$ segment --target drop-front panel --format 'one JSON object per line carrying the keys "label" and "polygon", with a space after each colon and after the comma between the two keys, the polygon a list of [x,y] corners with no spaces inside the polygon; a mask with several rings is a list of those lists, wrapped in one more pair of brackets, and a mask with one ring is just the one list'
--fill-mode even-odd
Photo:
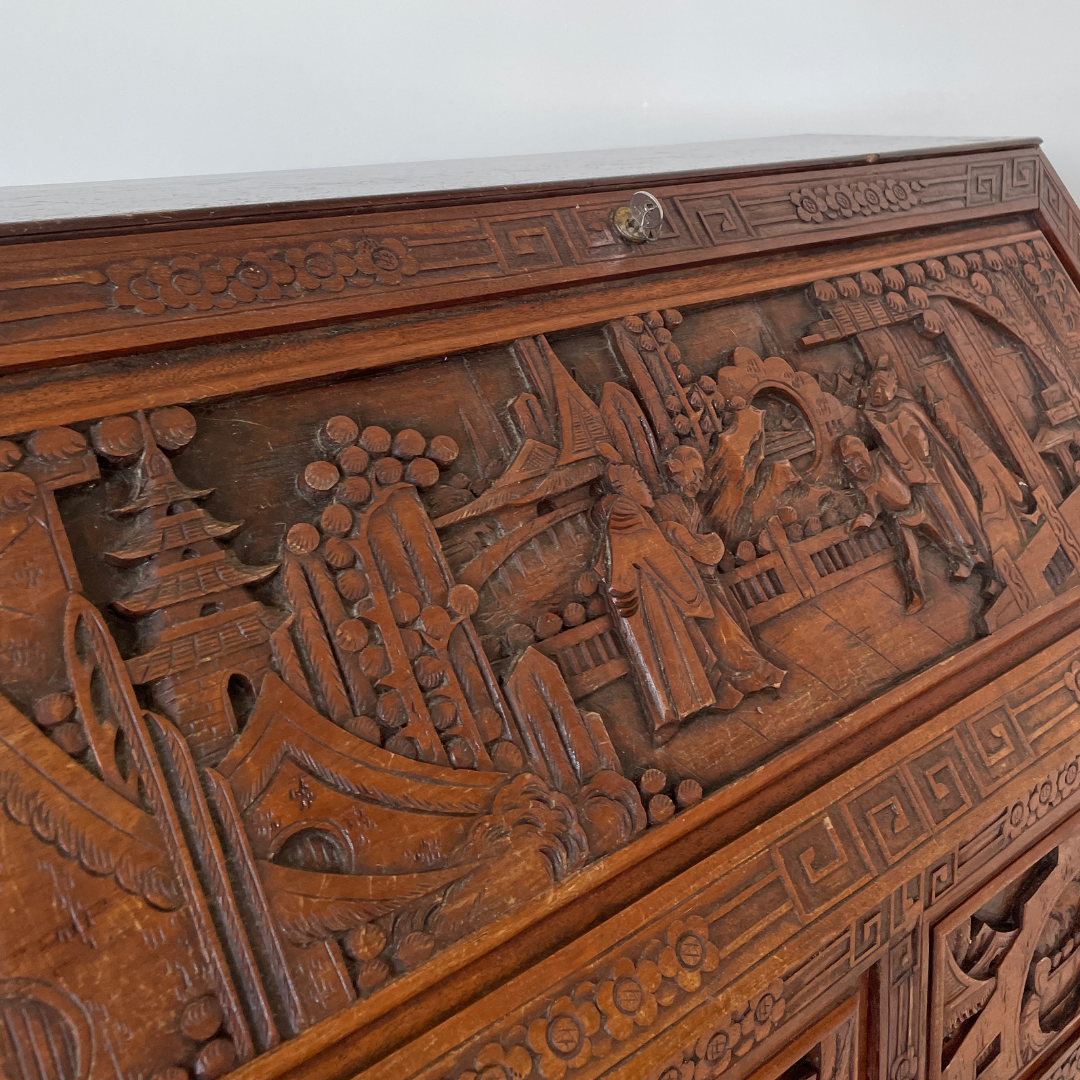
{"label": "drop-front panel", "polygon": [[634,189],[621,179],[356,202],[56,221],[6,230],[0,265],[0,1066],[11,1080],[301,1080],[714,1080],[1025,1080],[1080,1070],[1080,628],[1080,309],[1077,212],[1032,141],[838,159],[812,168],[640,176],[667,215],[658,240],[628,244],[612,223]]}

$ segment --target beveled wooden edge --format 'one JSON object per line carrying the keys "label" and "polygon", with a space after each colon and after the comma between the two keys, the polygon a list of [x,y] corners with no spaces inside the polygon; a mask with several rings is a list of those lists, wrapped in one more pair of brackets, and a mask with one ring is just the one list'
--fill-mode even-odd
{"label": "beveled wooden edge", "polygon": [[584,152],[568,152],[471,159],[251,173],[0,187],[0,243],[36,238],[102,235],[146,229],[187,229],[196,225],[265,221],[286,217],[305,218],[378,209],[416,209],[584,190],[618,189],[628,185],[774,174],[810,167],[840,167],[868,161],[896,162],[987,151],[1039,147],[1039,137],[974,138],[796,135]]}

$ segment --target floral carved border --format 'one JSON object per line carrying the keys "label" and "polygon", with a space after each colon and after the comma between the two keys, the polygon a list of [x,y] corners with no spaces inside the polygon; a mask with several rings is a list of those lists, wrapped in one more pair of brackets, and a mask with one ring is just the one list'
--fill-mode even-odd
{"label": "floral carved border", "polygon": [[272,308],[310,304],[313,320],[325,317],[324,301],[356,314],[379,311],[398,290],[424,291],[424,297],[481,300],[513,278],[516,288],[578,283],[624,272],[629,258],[641,271],[768,249],[780,242],[815,242],[823,229],[873,231],[898,214],[943,225],[985,214],[1034,209],[1042,189],[1042,162],[1031,147],[909,162],[807,170],[793,177],[747,177],[656,185],[668,215],[664,234],[652,244],[637,246],[621,242],[610,218],[629,193],[604,192],[548,197],[543,194],[461,208],[460,215],[404,210],[353,214],[308,225],[282,218],[281,228],[225,225],[147,236],[110,237],[108,248],[92,238],[60,243],[44,238],[20,246],[19,259],[0,257],[0,352],[24,362],[65,355],[62,342],[77,336],[86,348],[88,334],[124,334],[146,319],[182,321],[199,335],[220,333],[220,317],[232,314],[226,329],[267,328]]}
{"label": "floral carved border", "polygon": [[420,270],[419,264],[398,238],[380,239],[339,239],[331,243],[317,242],[302,246],[249,251],[241,255],[181,255],[169,260],[140,259],[110,266],[106,272],[116,305],[148,316],[186,308],[204,311],[214,308],[226,310],[241,304],[284,299],[299,299],[316,292],[335,294],[350,286],[364,289],[375,283],[393,287]]}
{"label": "floral carved border", "polygon": [[877,181],[830,184],[793,190],[789,196],[801,221],[818,224],[858,215],[869,217],[887,211],[896,212],[910,210],[920,203],[919,193],[927,185],[919,180],[908,181],[886,178]]}

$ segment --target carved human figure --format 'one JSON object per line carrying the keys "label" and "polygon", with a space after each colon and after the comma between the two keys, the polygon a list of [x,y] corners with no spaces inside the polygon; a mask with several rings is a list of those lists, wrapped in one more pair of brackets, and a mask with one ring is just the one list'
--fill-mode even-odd
{"label": "carved human figure", "polygon": [[[680,521],[667,522],[664,530],[647,512],[655,506],[653,495],[636,470],[629,466],[615,465],[608,468],[607,479],[614,492],[602,500],[598,508],[605,526],[605,545],[597,568],[606,586],[609,606],[641,685],[656,740],[664,742],[674,734],[680,722],[710,706],[733,708],[744,696],[725,676],[725,667],[739,672],[747,691],[779,683],[785,674],[759,656],[701,577],[697,564],[715,565],[723,555],[723,542],[714,534],[694,534]],[[721,661],[714,646],[747,664],[745,668]],[[731,645],[717,634],[718,624],[728,629]]]}
{"label": "carved human figure", "polygon": [[901,572],[907,591],[907,613],[912,615],[924,606],[926,594],[915,530],[920,528],[941,545],[942,540],[935,521],[915,502],[911,488],[881,450],[870,451],[861,439],[848,434],[837,442],[837,451],[843,466],[850,474],[865,500],[866,508],[850,525],[852,531],[868,529],[883,515],[901,558]]}
{"label": "carved human figure", "polygon": [[912,492],[926,519],[926,529],[934,533],[938,544],[952,562],[954,580],[969,578],[974,566],[987,563],[988,547],[981,528],[978,507],[958,460],[942,434],[922,407],[901,388],[888,358],[882,356],[870,380],[864,414],[867,428]]}
{"label": "carved human figure", "polygon": [[707,517],[712,528],[722,535],[732,535],[740,511],[747,496],[754,486],[764,455],[764,411],[750,405],[743,398],[736,396],[729,403],[734,415],[726,428],[717,437],[717,446],[705,464]]}
{"label": "carved human figure", "polygon": [[958,418],[947,401],[941,400],[934,405],[934,418],[964,459],[978,487],[981,525],[996,568],[1002,551],[1015,561],[1027,543],[1023,519],[1027,497],[1020,481],[976,432]]}
{"label": "carved human figure", "polygon": [[[677,543],[679,534],[674,528],[675,524],[682,525],[692,540],[682,539],[681,548],[693,557],[699,545],[696,538],[700,537],[706,540],[708,547],[700,553],[709,556],[715,554],[715,541],[723,543],[718,534],[709,529],[697,500],[703,488],[705,473],[704,461],[699,451],[692,446],[679,446],[665,461],[664,470],[675,491],[664,493],[656,497],[656,516],[669,539]],[[749,624],[741,607],[729,599],[719,580],[715,563],[697,560],[702,577],[748,637],[750,633]]]}
{"label": "carved human figure", "polygon": [[749,625],[742,608],[729,597],[720,580],[717,570],[717,552],[723,558],[724,542],[718,534],[709,530],[696,499],[702,488],[705,472],[702,456],[694,446],[680,446],[666,461],[665,470],[676,491],[656,497],[656,513],[661,529],[670,542],[693,560],[714,601],[714,617],[705,624],[706,636],[715,654],[726,685],[717,687],[718,701],[733,700],[732,689],[738,692],[739,698],[767,686],[779,686],[786,672],[774,666],[762,656],[754,645]]}

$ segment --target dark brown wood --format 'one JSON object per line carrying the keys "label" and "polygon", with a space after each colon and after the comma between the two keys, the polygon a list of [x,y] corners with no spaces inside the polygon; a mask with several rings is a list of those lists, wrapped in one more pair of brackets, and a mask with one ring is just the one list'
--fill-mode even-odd
{"label": "dark brown wood", "polygon": [[[512,189],[405,181],[377,193],[344,176],[270,206],[267,184],[196,207],[164,187],[118,217],[123,191],[49,222],[11,223],[0,256],[0,853],[0,1063],[19,1080],[336,1078],[759,1080],[1024,1080],[1048,1069],[1071,1074],[1080,995],[1075,791],[1080,787],[1080,308],[1077,211],[1032,140],[854,152],[837,146],[724,164],[718,152],[644,154],[612,175],[518,174]],[[622,242],[610,221],[644,176],[666,210],[667,232],[643,245]]]}
{"label": "dark brown wood", "polygon": [[248,219],[315,216],[344,211],[369,211],[385,208],[410,209],[502,199],[533,193],[611,189],[663,180],[771,173],[812,165],[839,165],[965,154],[980,150],[1037,147],[1040,139],[944,139],[928,137],[834,136],[786,136],[643,148],[259,173],[0,188],[0,239],[131,231],[131,227],[189,228],[198,223],[226,224]]}

